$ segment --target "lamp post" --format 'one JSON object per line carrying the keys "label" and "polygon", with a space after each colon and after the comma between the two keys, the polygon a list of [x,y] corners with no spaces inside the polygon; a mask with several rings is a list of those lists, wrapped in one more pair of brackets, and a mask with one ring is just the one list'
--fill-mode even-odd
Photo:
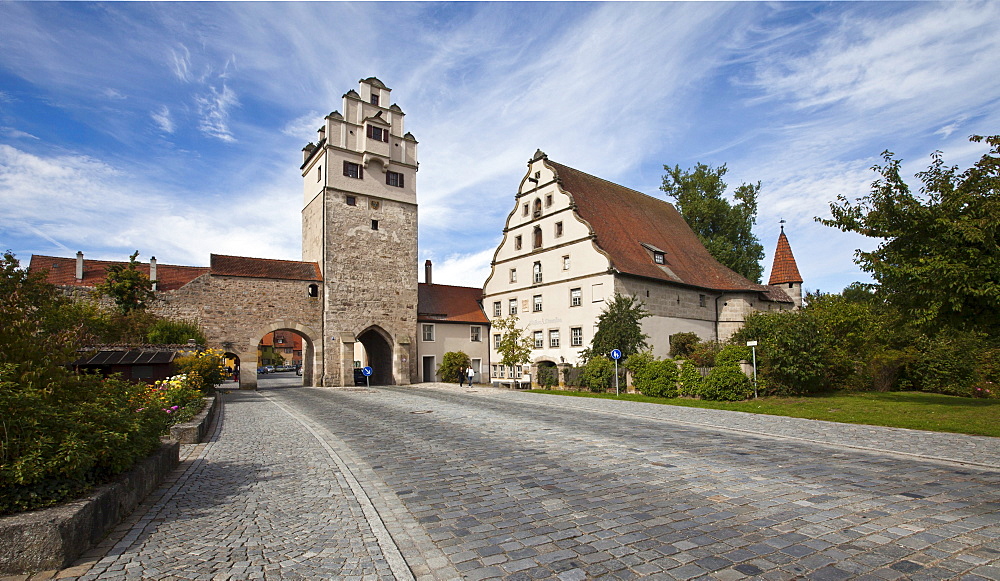
{"label": "lamp post", "polygon": [[755,348],[757,344],[757,341],[749,341],[745,344],[752,348],[753,374],[754,392],[755,400],[758,396],[757,373],[756,363]]}

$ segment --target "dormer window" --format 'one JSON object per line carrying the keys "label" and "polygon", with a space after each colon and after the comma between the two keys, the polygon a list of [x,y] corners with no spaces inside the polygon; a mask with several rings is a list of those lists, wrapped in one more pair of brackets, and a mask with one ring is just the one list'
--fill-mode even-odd
{"label": "dormer window", "polygon": [[380,127],[377,127],[373,125],[367,125],[367,137],[377,141],[388,142],[389,131]]}
{"label": "dormer window", "polygon": [[657,264],[665,264],[665,257],[663,252],[658,252],[654,251],[653,256],[654,262]]}
{"label": "dormer window", "polygon": [[640,243],[651,255],[654,263],[657,264],[664,265],[666,264],[665,257],[665,252],[659,248],[647,243]]}

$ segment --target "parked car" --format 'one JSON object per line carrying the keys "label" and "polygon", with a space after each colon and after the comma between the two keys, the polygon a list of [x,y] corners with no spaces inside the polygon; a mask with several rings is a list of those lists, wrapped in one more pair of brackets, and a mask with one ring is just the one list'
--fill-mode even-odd
{"label": "parked car", "polygon": [[297,365],[295,369],[297,377],[298,376],[302,376],[303,375],[302,366],[300,365],[298,367]]}
{"label": "parked car", "polygon": [[262,366],[257,368],[257,374],[267,374],[268,372],[267,368]]}
{"label": "parked car", "polygon": [[275,370],[274,366],[268,365],[266,366],[265,367],[266,371],[264,372],[269,373],[273,373],[276,371]]}

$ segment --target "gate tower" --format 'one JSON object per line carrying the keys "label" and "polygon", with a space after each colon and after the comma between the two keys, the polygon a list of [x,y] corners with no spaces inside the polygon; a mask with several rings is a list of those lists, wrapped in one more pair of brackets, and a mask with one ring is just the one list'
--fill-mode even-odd
{"label": "gate tower", "polygon": [[316,384],[328,386],[353,385],[354,343],[363,343],[374,373],[372,384],[409,384],[416,371],[417,287],[417,206],[416,199],[417,141],[404,128],[404,112],[395,104],[390,104],[390,89],[375,77],[359,80],[359,91],[351,90],[343,95],[342,112],[335,111],[326,116],[318,132],[317,142],[307,144],[303,151],[304,204],[302,214],[302,260],[319,263],[324,282],[317,291],[323,306],[323,370],[316,373]]}

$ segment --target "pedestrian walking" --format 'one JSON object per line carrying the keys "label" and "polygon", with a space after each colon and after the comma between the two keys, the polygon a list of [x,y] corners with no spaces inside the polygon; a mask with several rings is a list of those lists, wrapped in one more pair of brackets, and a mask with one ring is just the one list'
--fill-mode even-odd
{"label": "pedestrian walking", "polygon": [[466,369],[465,374],[468,377],[469,387],[473,387],[474,369],[470,366]]}

